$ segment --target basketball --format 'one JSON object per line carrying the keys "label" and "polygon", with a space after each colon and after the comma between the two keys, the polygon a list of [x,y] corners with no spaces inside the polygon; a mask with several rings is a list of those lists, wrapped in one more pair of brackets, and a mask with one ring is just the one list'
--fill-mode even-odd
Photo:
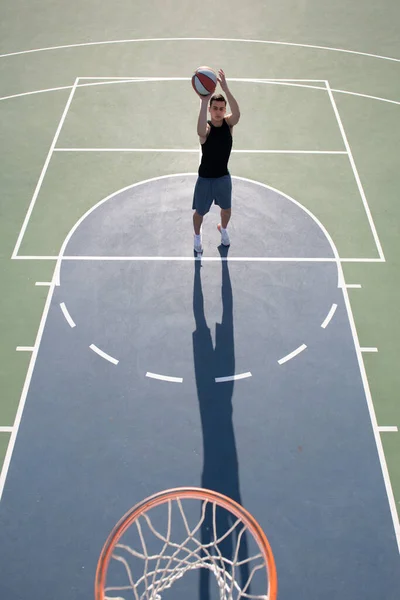
{"label": "basketball", "polygon": [[217,83],[217,76],[214,70],[207,66],[203,66],[196,69],[196,70],[192,77],[192,85],[194,90],[201,96],[206,96],[210,94],[214,93]]}

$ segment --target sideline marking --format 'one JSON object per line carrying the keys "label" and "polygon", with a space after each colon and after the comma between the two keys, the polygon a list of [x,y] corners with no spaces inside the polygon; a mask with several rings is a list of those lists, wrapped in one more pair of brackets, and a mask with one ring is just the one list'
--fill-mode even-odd
{"label": "sideline marking", "polygon": [[363,352],[378,352],[378,349],[375,347],[360,347],[360,351]]}
{"label": "sideline marking", "polygon": [[398,432],[398,427],[396,426],[378,426],[378,430],[381,432]]}
{"label": "sideline marking", "polygon": [[[354,346],[357,358],[365,395],[379,459],[381,467],[382,475],[385,487],[393,524],[395,534],[399,553],[400,553],[400,524],[393,491],[382,442],[380,434],[373,402],[362,354],[363,349],[360,346],[348,292],[345,286],[342,291],[345,304],[352,334]],[[342,264],[337,267],[342,270]]]}
{"label": "sideline marking", "polygon": [[13,431],[13,427],[11,426],[0,426],[0,433],[11,433]]}
{"label": "sideline marking", "polygon": [[252,376],[251,372],[246,372],[244,373],[231,376],[221,377],[215,378],[215,383],[219,383],[238,380],[250,377],[252,377]]}
{"label": "sideline marking", "polygon": [[60,306],[65,318],[70,326],[72,328],[76,326],[76,325],[69,313],[64,302],[60,303]]}
{"label": "sideline marking", "polygon": [[337,308],[337,304],[332,304],[331,308],[328,314],[325,319],[321,325],[322,326],[320,327],[325,329],[331,320]]}
{"label": "sideline marking", "polygon": [[116,365],[120,362],[119,361],[103,351],[93,344],[92,343],[89,347],[96,353],[102,357],[103,358]]}
{"label": "sideline marking", "polygon": [[51,284],[51,282],[39,282],[39,281],[35,283],[35,286],[50,286]]}
{"label": "sideline marking", "polygon": [[42,184],[57,141],[74,95],[79,78],[76,78],[70,93],[65,107],[52,142],[43,167],[37,184],[26,214],[14,249],[11,258],[13,258],[17,255],[31,215]]}
{"label": "sideline marking", "polygon": [[346,284],[346,286],[345,287],[349,289],[360,289],[362,287],[361,284]]}
{"label": "sideline marking", "polygon": [[153,373],[147,371],[146,376],[147,377],[152,378],[154,379],[166,381],[170,382],[181,383],[183,382],[183,378],[167,376]]}
{"label": "sideline marking", "polygon": [[304,344],[303,344],[289,354],[278,360],[278,362],[280,365],[290,360],[297,355],[306,349],[308,347]]}
{"label": "sideline marking", "polygon": [[22,346],[18,346],[17,348],[16,346],[16,351],[22,351],[33,352],[35,347],[34,346],[32,347]]}
{"label": "sideline marking", "polygon": [[0,58],[2,58],[24,54],[71,48],[99,45],[121,44],[126,43],[166,42],[177,41],[237,42],[242,43],[249,43],[269,45],[277,45],[316,49],[328,51],[342,52],[397,62],[400,62],[400,59],[396,58],[359,51],[355,51],[346,49],[309,44],[304,44],[292,42],[238,38],[229,38],[185,37],[173,37],[169,38],[140,38],[116,40],[106,40],[94,42],[88,42],[64,45],[45,47],[8,53],[0,55]]}
{"label": "sideline marking", "polygon": [[43,334],[44,329],[55,288],[55,284],[52,283],[49,290],[36,337],[34,349],[32,354],[22,390],[12,431],[1,471],[0,476],[0,501],[2,496],[3,491],[17,436],[29,388],[37,357]]}
{"label": "sideline marking", "polygon": [[351,150],[340,116],[328,79],[325,83],[335,116],[342,136],[343,141],[347,151],[349,159],[360,195],[364,206],[372,233],[378,251],[379,257],[383,260],[385,260],[383,251],[377,232],[369,206],[365,194],[354,160]]}

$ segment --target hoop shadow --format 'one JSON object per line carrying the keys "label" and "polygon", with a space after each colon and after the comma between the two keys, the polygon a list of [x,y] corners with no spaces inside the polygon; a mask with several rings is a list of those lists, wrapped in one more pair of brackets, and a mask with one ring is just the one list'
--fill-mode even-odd
{"label": "hoop shadow", "polygon": [[[219,250],[221,256],[222,276],[221,296],[223,309],[221,323],[216,323],[215,347],[214,349],[210,329],[207,324],[204,312],[204,301],[201,278],[201,260],[195,260],[193,298],[193,307],[196,329],[193,333],[193,346],[195,373],[202,429],[204,462],[201,483],[203,488],[215,490],[231,498],[241,504],[237,452],[232,417],[233,410],[232,401],[234,381],[216,382],[216,378],[230,376],[235,373],[234,329],[233,316],[233,297],[227,257],[228,249],[220,245]],[[246,533],[238,540],[237,536],[239,532],[237,526],[233,532],[218,544],[219,553],[228,560],[232,560],[236,549],[236,543],[239,543],[238,562],[248,559],[248,548]],[[234,515],[221,508],[216,512],[216,532],[218,539],[231,528],[237,519]],[[212,506],[208,504],[201,530],[201,544],[210,544],[214,538]],[[210,570],[203,567],[200,571],[200,588],[199,599],[210,600]],[[242,589],[249,577],[249,568],[247,563],[241,565],[239,569]],[[247,594],[251,594],[250,585],[246,590]],[[224,566],[229,570],[228,563]]]}

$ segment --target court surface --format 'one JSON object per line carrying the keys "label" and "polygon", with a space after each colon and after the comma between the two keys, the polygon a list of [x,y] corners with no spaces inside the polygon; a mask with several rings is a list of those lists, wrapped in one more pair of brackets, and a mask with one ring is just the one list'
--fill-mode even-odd
{"label": "court surface", "polygon": [[[0,595],[11,600],[50,597],[81,600],[93,597],[94,574],[101,547],[114,524],[133,504],[162,489],[195,485],[221,492],[242,504],[261,524],[272,546],[278,570],[279,599],[396,599],[400,588],[399,466],[398,349],[398,270],[399,262],[397,189],[399,85],[396,43],[382,45],[365,23],[365,54],[342,52],[318,22],[318,8],[310,2],[315,28],[308,47],[299,28],[299,46],[269,43],[267,33],[256,24],[264,14],[261,3],[254,2],[247,42],[239,39],[239,16],[203,40],[201,28],[189,27],[177,40],[171,20],[157,15],[158,31],[147,26],[144,5],[138,13],[142,35],[129,35],[106,2],[104,11],[120,34],[114,43],[72,46],[78,39],[67,23],[58,41],[39,32],[20,48],[8,38],[1,59],[5,85],[0,104],[5,141],[0,258],[7,292],[3,297],[0,438],[4,462],[0,477]],[[229,165],[234,185],[230,249],[220,246],[215,206],[203,223],[203,258],[193,256],[191,203],[199,158],[196,130],[198,104],[190,85],[190,72],[201,63],[222,66],[242,112]],[[162,597],[217,599],[216,587],[196,571],[183,578]],[[337,19],[335,26],[343,47],[354,47]],[[300,23],[285,2],[285,18]],[[21,52],[65,44],[67,48]],[[115,574],[119,585],[125,585],[124,574]]]}

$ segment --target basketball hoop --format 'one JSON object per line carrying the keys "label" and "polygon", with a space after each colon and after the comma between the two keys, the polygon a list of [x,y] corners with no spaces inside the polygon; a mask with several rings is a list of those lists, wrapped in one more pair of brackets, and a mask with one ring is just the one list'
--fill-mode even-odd
{"label": "basketball hoop", "polygon": [[[195,569],[206,570],[214,575],[218,588],[220,600],[231,600],[245,598],[257,600],[277,600],[277,577],[274,557],[269,543],[262,529],[254,517],[235,501],[217,492],[200,488],[188,487],[162,491],[142,501],[127,512],[112,530],[102,550],[97,567],[95,585],[95,600],[161,600],[163,591],[168,589],[187,572]],[[196,522],[191,524],[194,516]]]}

